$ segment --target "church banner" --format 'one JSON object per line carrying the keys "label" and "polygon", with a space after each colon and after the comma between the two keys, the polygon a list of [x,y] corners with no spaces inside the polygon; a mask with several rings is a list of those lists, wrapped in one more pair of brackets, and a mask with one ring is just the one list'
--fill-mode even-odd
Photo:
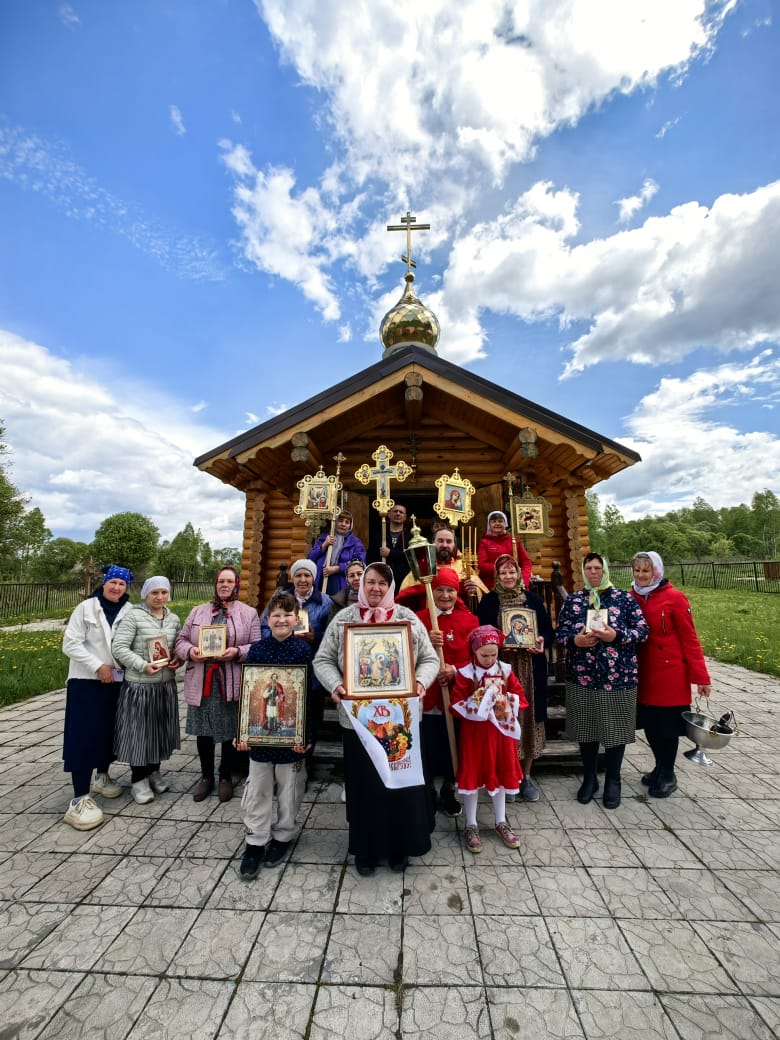
{"label": "church banner", "polygon": [[377,698],[341,702],[351,724],[367,752],[385,787],[395,789],[422,785],[424,781],[420,745],[420,698],[415,697],[381,699]]}

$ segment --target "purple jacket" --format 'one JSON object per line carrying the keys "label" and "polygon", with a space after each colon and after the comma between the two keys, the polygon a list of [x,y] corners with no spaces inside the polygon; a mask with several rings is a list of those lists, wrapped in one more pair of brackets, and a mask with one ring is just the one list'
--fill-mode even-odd
{"label": "purple jacket", "polygon": [[[345,537],[338,561],[339,573],[329,576],[326,594],[331,595],[347,587],[346,572],[350,563],[357,559],[365,563],[366,551],[362,542],[351,530]],[[321,589],[323,577],[322,573],[327,556],[327,548],[323,548],[323,542],[329,536],[329,531],[325,531],[317,540],[308,554],[308,558],[317,564],[317,574],[314,584],[316,589]]]}
{"label": "purple jacket", "polygon": [[[239,700],[240,693],[241,662],[245,661],[250,645],[261,638],[261,624],[257,610],[242,602],[236,601],[230,604],[227,622],[227,642],[229,647],[238,646],[240,653],[235,661],[223,662],[221,666],[226,700],[231,701]],[[200,626],[212,625],[212,604],[207,602],[192,609],[176,639],[175,648],[177,656],[185,661],[184,696],[187,704],[197,706],[201,704],[206,668],[204,662],[195,662],[189,659],[190,649],[197,649]]]}

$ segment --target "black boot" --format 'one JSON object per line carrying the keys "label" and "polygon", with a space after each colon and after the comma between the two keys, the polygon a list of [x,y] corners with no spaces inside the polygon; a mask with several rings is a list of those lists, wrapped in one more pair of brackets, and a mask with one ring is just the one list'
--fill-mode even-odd
{"label": "black boot", "polygon": [[642,785],[649,787],[654,786],[658,779],[660,768],[657,762],[656,764],[651,772],[643,774],[641,778]]}
{"label": "black boot", "polygon": [[583,768],[583,781],[577,793],[577,799],[580,804],[589,804],[599,789],[597,774],[598,748],[598,742],[585,742],[580,744],[580,751]]}
{"label": "black boot", "polygon": [[590,803],[599,789],[599,785],[596,773],[585,776],[584,780],[577,793],[577,801],[584,805]]}
{"label": "black boot", "polygon": [[605,778],[603,801],[604,807],[608,809],[615,809],[621,804],[621,779],[615,779]]}
{"label": "black boot", "polygon": [[620,773],[625,749],[625,745],[618,745],[605,750],[605,780],[603,802],[605,809],[616,809],[621,803],[621,780]]}
{"label": "black boot", "polygon": [[670,796],[677,788],[677,783],[676,776],[673,770],[667,769],[661,769],[654,784],[650,786],[649,791],[650,796],[656,798],[665,798]]}

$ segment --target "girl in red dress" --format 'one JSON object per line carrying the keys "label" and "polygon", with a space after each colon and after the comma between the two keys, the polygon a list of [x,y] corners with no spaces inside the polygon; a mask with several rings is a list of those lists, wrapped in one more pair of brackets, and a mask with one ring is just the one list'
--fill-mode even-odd
{"label": "girl in red dress", "polygon": [[507,848],[516,849],[521,843],[505,819],[506,793],[517,794],[523,775],[518,756],[518,745],[521,734],[518,718],[520,709],[528,706],[522,686],[509,665],[497,659],[503,636],[494,626],[482,625],[473,630],[469,638],[472,658],[470,663],[458,670],[451,696],[451,711],[461,717],[457,780],[458,789],[463,796],[466,819],[464,838],[467,850],[476,854],[482,850],[477,821],[479,789],[486,789],[493,803],[496,831]]}

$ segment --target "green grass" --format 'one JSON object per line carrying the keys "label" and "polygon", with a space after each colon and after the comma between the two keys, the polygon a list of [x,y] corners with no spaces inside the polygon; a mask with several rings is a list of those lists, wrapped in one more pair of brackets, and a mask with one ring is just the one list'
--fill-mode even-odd
{"label": "green grass", "polygon": [[[780,596],[757,593],[683,587],[691,602],[696,626],[706,655],[722,662],[736,664],[757,672],[780,676]],[[8,705],[65,685],[68,661],[61,651],[61,632],[0,632],[0,706]],[[183,622],[196,601],[175,600],[169,605]]]}
{"label": "green grass", "polygon": [[[69,660],[62,654],[62,631],[0,631],[0,707],[19,702],[38,694],[65,687]],[[177,600],[171,602],[170,607],[179,617],[182,623],[196,602],[192,601]],[[51,611],[50,618],[68,618],[70,611]]]}
{"label": "green grass", "polygon": [[683,587],[683,591],[691,602],[695,624],[706,655],[724,663],[737,664],[754,671],[780,676],[780,596],[751,592],[741,592]]}
{"label": "green grass", "polygon": [[5,706],[24,700],[33,695],[64,687],[67,675],[68,661],[62,653],[62,633],[55,631],[28,631],[14,632],[0,631],[0,706]]}

